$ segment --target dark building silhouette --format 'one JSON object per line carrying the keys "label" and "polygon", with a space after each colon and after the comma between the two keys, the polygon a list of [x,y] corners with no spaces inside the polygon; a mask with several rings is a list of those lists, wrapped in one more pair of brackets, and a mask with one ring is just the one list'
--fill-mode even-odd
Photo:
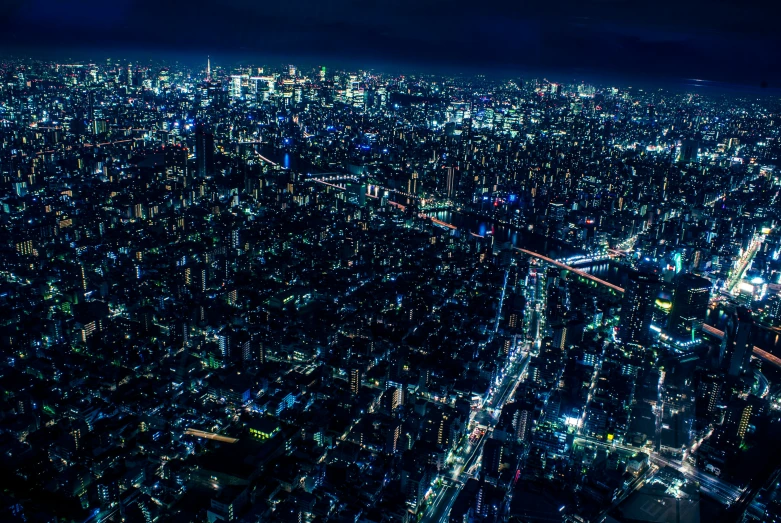
{"label": "dark building silhouette", "polygon": [[638,272],[630,275],[625,291],[622,303],[620,330],[620,339],[626,343],[632,343],[644,345],[650,344],[652,339],[650,327],[652,322],[654,302],[657,294],[658,280],[656,274],[645,272]]}
{"label": "dark building silhouette", "polygon": [[729,317],[726,324],[723,345],[723,363],[725,364],[727,372],[730,376],[737,376],[748,370],[750,360],[753,350],[753,344],[751,338],[753,327],[753,319],[750,311],[744,307],[738,307]]}
{"label": "dark building silhouette", "polygon": [[212,133],[203,123],[199,123],[196,128],[195,135],[196,172],[199,177],[208,176],[214,174],[214,138]]}
{"label": "dark building silhouette", "polygon": [[669,322],[669,331],[679,339],[691,340],[704,321],[710,297],[711,284],[709,280],[690,274],[684,274],[678,278],[675,287]]}
{"label": "dark building silhouette", "polygon": [[503,446],[501,441],[494,439],[490,439],[485,442],[482,453],[482,470],[486,477],[495,480],[499,475],[499,471],[502,463],[503,451]]}
{"label": "dark building silhouette", "polygon": [[690,139],[685,139],[682,143],[679,150],[679,155],[678,159],[680,162],[689,163],[696,162],[698,158],[699,149],[700,145],[698,141]]}

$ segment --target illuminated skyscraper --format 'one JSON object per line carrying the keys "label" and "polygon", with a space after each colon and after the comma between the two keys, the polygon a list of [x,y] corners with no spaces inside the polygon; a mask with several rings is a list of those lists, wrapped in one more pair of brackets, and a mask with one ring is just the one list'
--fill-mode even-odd
{"label": "illuminated skyscraper", "polygon": [[357,395],[359,393],[361,384],[361,370],[357,367],[352,367],[349,372],[349,380],[350,390],[353,395]]}
{"label": "illuminated skyscraper", "polygon": [[677,281],[675,288],[669,322],[669,330],[678,338],[690,340],[695,336],[696,332],[701,326],[704,320],[710,297],[711,284],[709,280],[690,274],[683,274]]}
{"label": "illuminated skyscraper", "polygon": [[514,414],[512,421],[516,436],[522,441],[525,441],[529,436],[533,422],[534,409],[533,405],[526,403],[522,403],[516,407],[517,409]]}
{"label": "illuminated skyscraper", "polygon": [[456,168],[453,166],[445,166],[446,175],[445,194],[447,198],[452,198],[455,196],[456,186]]}
{"label": "illuminated skyscraper", "polygon": [[631,274],[627,283],[622,305],[620,328],[620,338],[623,342],[647,345],[652,342],[651,327],[654,303],[657,293],[658,279],[655,274],[646,272],[639,272]]}
{"label": "illuminated skyscraper", "polygon": [[721,396],[723,381],[723,377],[719,374],[710,374],[702,376],[698,385],[696,392],[696,401],[697,417],[712,418],[717,411],[717,406]]}
{"label": "illuminated skyscraper", "polygon": [[730,402],[726,410],[724,420],[724,427],[730,435],[742,440],[745,436],[748,429],[753,411],[753,405],[744,399],[736,399]]}
{"label": "illuminated skyscraper", "polygon": [[231,75],[230,79],[229,90],[229,97],[232,99],[240,98],[243,93],[243,84],[249,81],[248,76],[244,75]]}

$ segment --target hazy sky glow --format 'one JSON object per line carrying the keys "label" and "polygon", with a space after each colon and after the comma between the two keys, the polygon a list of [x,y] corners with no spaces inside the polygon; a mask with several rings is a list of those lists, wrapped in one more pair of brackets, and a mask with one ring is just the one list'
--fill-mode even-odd
{"label": "hazy sky glow", "polygon": [[652,3],[629,0],[494,1],[468,2],[461,0],[396,0],[387,3],[362,0],[211,1],[155,0],[5,0],[0,25],[0,45],[7,50],[87,49],[138,50],[167,52],[255,54],[330,60],[373,61],[378,63],[423,64],[485,68],[525,68],[539,70],[580,70],[593,73],[699,78],[759,85],[763,80],[776,87],[781,79],[781,37],[775,25],[781,10],[777,3],[757,1],[664,0]]}

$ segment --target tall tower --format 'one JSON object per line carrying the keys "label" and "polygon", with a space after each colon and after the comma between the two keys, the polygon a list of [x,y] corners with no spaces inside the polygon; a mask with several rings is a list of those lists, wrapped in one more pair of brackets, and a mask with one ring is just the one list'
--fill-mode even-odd
{"label": "tall tower", "polygon": [[733,376],[737,376],[749,369],[749,364],[753,349],[752,335],[753,325],[753,318],[750,311],[744,307],[738,307],[730,316],[725,327],[725,331],[723,353],[728,375]]}
{"label": "tall tower", "polygon": [[650,344],[652,340],[650,328],[652,321],[654,303],[657,291],[658,279],[655,274],[646,272],[638,272],[630,275],[626,288],[622,304],[620,332],[620,337],[623,342],[644,345]]}
{"label": "tall tower", "polygon": [[207,82],[210,82],[211,80],[211,75],[210,60],[210,56],[207,55],[207,65],[206,78]]}
{"label": "tall tower", "polygon": [[691,340],[704,321],[710,297],[710,281],[692,274],[684,274],[678,279],[675,288],[669,322],[669,329],[677,338]]}

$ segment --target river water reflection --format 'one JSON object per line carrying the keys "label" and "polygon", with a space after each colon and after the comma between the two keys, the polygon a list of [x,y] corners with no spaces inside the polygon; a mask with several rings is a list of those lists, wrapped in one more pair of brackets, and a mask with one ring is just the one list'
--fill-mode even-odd
{"label": "river water reflection", "polygon": [[[456,226],[461,230],[484,236],[493,235],[497,243],[510,242],[513,246],[526,249],[556,259],[561,259],[577,255],[585,254],[584,250],[561,241],[520,228],[506,225],[475,215],[450,211],[440,211],[432,214],[438,219]],[[596,263],[578,265],[577,268],[619,286],[625,285],[629,272],[629,268],[607,261],[594,262]]]}
{"label": "river water reflection", "polygon": [[[455,211],[440,211],[432,214],[438,219],[451,224],[463,231],[474,233],[483,236],[493,235],[497,242],[510,242],[513,246],[526,249],[556,259],[560,259],[584,253],[582,249],[567,244],[559,240],[553,239],[522,229],[502,224],[480,216]],[[631,268],[611,261],[600,261],[589,264],[578,265],[577,268],[621,287],[626,287]],[[781,354],[781,334],[758,326],[754,331],[754,343],[761,348],[776,355]],[[709,310],[706,319],[707,323],[723,330],[727,317],[721,305],[717,309]]]}

